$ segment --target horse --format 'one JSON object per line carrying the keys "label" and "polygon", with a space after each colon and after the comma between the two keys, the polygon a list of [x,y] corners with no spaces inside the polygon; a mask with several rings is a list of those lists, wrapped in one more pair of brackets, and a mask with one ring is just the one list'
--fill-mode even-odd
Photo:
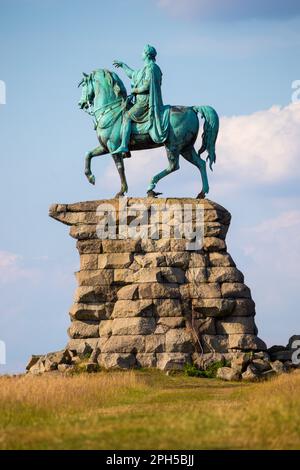
{"label": "horse", "polygon": [[[168,160],[168,167],[152,177],[147,192],[147,196],[156,197],[160,194],[154,190],[159,180],[179,169],[179,159],[180,155],[199,169],[202,180],[202,189],[196,198],[204,198],[209,191],[209,187],[205,162],[209,161],[210,170],[216,161],[215,147],[219,126],[219,120],[217,112],[210,106],[171,106],[168,136],[164,143],[156,144],[145,130],[143,123],[133,123],[129,149],[135,151],[165,146]],[[94,157],[111,153],[119,147],[121,140],[121,129],[123,113],[130,103],[131,97],[127,96],[126,89],[122,81],[116,73],[105,69],[98,69],[89,74],[83,73],[83,77],[78,86],[82,86],[82,95],[78,104],[79,108],[89,113],[94,118],[94,125],[99,142],[98,146],[86,154],[85,161],[85,174],[91,184],[95,184],[95,177],[91,170],[91,161]],[[125,173],[124,160],[125,154],[113,154],[112,156],[117,168],[121,182],[121,188],[115,197],[124,196],[128,191],[128,187]],[[194,147],[199,130],[198,112],[204,120],[201,149],[197,152]],[[202,160],[201,155],[205,150],[208,154],[206,160]]]}

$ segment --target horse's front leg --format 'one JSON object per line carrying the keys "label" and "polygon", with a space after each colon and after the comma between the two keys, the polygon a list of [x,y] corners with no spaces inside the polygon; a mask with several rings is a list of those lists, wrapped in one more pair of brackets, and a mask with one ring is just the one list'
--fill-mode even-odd
{"label": "horse's front leg", "polygon": [[121,188],[119,192],[115,195],[116,199],[118,197],[124,196],[126,192],[127,194],[128,188],[125,172],[125,169],[123,159],[120,155],[116,154],[112,155],[112,156],[116,165],[120,177],[121,183]]}
{"label": "horse's front leg", "polygon": [[94,149],[86,154],[85,161],[85,174],[87,177],[89,182],[94,185],[95,183],[95,177],[92,173],[91,168],[91,161],[93,157],[103,155],[108,153],[106,149],[101,145],[100,145]]}
{"label": "horse's front leg", "polygon": [[126,192],[127,194],[128,188],[125,172],[125,169],[122,154],[115,154],[113,153],[118,146],[118,137],[115,136],[120,134],[114,129],[115,132],[113,132],[110,138],[107,142],[107,145],[108,149],[112,156],[118,171],[120,177],[121,183],[121,188],[119,192],[115,195],[116,199],[118,197],[124,196]]}

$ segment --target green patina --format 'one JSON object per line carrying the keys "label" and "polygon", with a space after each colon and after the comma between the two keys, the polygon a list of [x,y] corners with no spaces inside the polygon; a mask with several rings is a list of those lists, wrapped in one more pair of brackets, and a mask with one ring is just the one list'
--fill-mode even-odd
{"label": "green patina", "polygon": [[[128,97],[124,84],[116,73],[103,69],[98,69],[89,74],[83,74],[83,78],[79,84],[82,88],[82,95],[78,106],[93,116],[95,127],[100,145],[86,155],[85,173],[90,183],[95,184],[95,178],[91,170],[91,161],[93,157],[110,153],[114,160],[121,179],[121,188],[116,196],[122,196],[128,191],[128,187],[125,174],[124,159],[131,156],[130,151],[159,147],[164,145],[167,151],[168,167],[153,177],[150,182],[148,189],[148,196],[155,196],[159,195],[154,190],[158,181],[179,168],[179,159],[180,155],[199,169],[202,177],[202,188],[197,197],[205,197],[209,190],[206,168],[206,162],[200,156],[203,152],[207,151],[210,169],[216,160],[215,147],[219,126],[219,120],[216,112],[211,106],[172,106],[163,104],[161,89],[162,73],[156,62],[156,49],[152,46],[146,45],[143,52],[143,67],[135,71],[120,61],[114,61],[114,65],[118,68],[122,68],[131,81],[131,93]],[[194,147],[199,128],[198,112],[204,120],[204,125],[202,137],[202,146],[197,153]]]}

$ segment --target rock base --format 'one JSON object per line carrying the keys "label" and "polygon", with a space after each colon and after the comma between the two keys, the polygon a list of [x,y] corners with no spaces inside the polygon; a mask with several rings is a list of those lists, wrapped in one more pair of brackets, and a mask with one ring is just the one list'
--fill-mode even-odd
{"label": "rock base", "polygon": [[[255,307],[250,290],[244,283],[244,277],[227,251],[225,240],[231,218],[229,211],[209,200],[182,199],[130,199],[122,200],[122,212],[119,199],[87,202],[65,205],[57,204],[50,207],[50,216],[63,223],[71,226],[70,235],[77,240],[77,247],[80,257],[80,271],[76,273],[78,285],[70,312],[71,324],[68,331],[70,339],[66,348],[72,356],[83,356],[94,351],[99,367],[106,368],[156,367],[163,370],[182,369],[186,363],[201,363],[206,355],[222,354],[229,357],[235,353],[266,351],[266,345],[258,336],[254,319]],[[194,234],[180,239],[176,236],[176,231],[182,222],[181,213],[188,205],[191,209],[190,221],[202,231],[201,245],[191,248]],[[139,223],[140,235],[134,238],[124,235],[123,214],[124,207],[130,223],[135,219],[134,209],[142,204],[149,218]],[[99,208],[106,207],[106,212],[115,223],[114,239],[99,239],[99,230],[104,214]],[[149,222],[153,204],[156,208],[155,240],[148,237],[153,232],[153,226]],[[169,210],[169,219],[163,218]],[[200,213],[202,219],[197,218]]]}
{"label": "rock base", "polygon": [[[188,364],[186,361],[179,362],[179,358],[174,355],[175,361],[173,361],[169,358],[165,362],[163,368],[167,374],[179,371],[184,367],[186,375],[211,378],[215,377],[225,381],[241,381],[256,382],[268,379],[284,373],[289,373],[294,370],[300,368],[299,364],[294,363],[290,360],[273,360],[268,352],[233,352],[222,354],[219,353],[199,355],[195,358],[193,354],[191,359],[196,361]],[[72,375],[83,372],[92,373],[102,371],[100,350],[97,348],[90,353],[86,352],[78,355],[67,349],[53,353],[39,356],[31,356],[31,357],[25,370],[31,375],[39,375],[47,373],[54,374]],[[136,367],[136,359],[129,363],[129,355],[114,353],[106,357],[108,357],[105,367],[111,369],[120,368]],[[289,349],[290,357],[295,350]],[[153,364],[148,363],[146,367],[153,367]],[[122,361],[125,360],[125,367]]]}

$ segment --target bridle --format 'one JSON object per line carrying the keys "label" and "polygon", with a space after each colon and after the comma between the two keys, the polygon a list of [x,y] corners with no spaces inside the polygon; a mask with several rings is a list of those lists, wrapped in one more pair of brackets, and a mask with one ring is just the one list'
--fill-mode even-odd
{"label": "bridle", "polygon": [[[125,98],[117,98],[114,100],[101,106],[94,109],[93,102],[92,104],[89,100],[89,95],[87,91],[87,96],[86,100],[88,108],[83,108],[84,111],[92,117],[94,124],[95,131],[97,128],[101,118],[108,112],[113,110],[114,109],[119,106],[122,101],[124,102],[124,106],[122,106],[120,112],[122,112],[126,105],[126,100],[123,99]],[[94,94],[95,97],[95,93],[92,80],[89,76],[89,79],[93,88]],[[116,119],[120,116],[118,115],[120,114],[116,115]],[[100,114],[96,115],[100,110]],[[88,86],[88,84],[85,85]]]}

